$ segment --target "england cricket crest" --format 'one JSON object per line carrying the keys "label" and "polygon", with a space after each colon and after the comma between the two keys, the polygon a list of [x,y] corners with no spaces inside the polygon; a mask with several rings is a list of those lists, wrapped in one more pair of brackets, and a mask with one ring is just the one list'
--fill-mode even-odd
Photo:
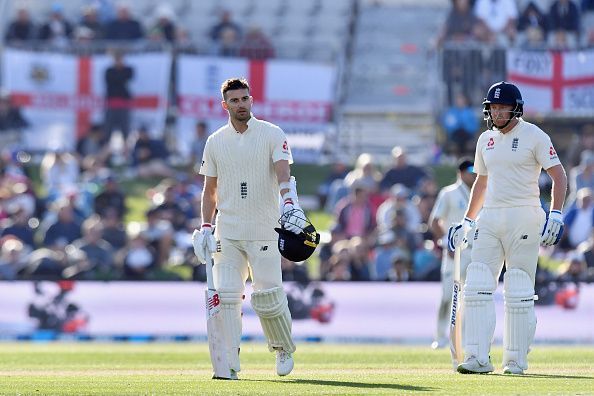
{"label": "england cricket crest", "polygon": [[460,311],[462,294],[460,276],[461,248],[455,248],[454,265],[454,277],[451,312],[450,329],[450,348],[453,367],[455,372],[459,363],[463,363],[462,332],[462,316]]}

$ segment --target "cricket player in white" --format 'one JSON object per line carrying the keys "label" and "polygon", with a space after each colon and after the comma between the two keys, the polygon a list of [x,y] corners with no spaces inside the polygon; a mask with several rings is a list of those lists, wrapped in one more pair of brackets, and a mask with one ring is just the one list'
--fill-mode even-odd
{"label": "cricket player in white", "polygon": [[[463,159],[458,163],[457,179],[456,183],[444,187],[439,193],[429,219],[429,223],[434,236],[442,241],[443,250],[441,268],[441,274],[442,296],[438,311],[437,325],[434,342],[432,344],[433,349],[442,348],[448,344],[447,330],[450,322],[454,271],[454,261],[453,252],[448,250],[447,231],[450,225],[457,223],[463,218],[469,202],[470,189],[476,177],[473,168],[473,162],[468,159]],[[464,282],[466,269],[470,262],[470,249],[464,249],[461,254],[460,270],[461,284]]]}
{"label": "cricket player in white", "polygon": [[[536,327],[536,318],[534,310],[534,286],[539,244],[550,247],[558,242],[563,232],[562,209],[567,187],[567,176],[548,135],[536,126],[523,120],[523,103],[520,92],[515,85],[503,81],[491,86],[483,103],[485,116],[489,129],[479,136],[475,154],[474,169],[478,176],[471,190],[470,202],[462,222],[451,228],[448,241],[451,248],[465,246],[468,232],[476,220],[476,227],[471,255],[471,262],[467,269],[464,290],[464,341],[465,361],[458,366],[459,373],[485,373],[494,371],[489,354],[495,326],[495,314],[493,295],[504,261],[507,270],[504,276],[504,298],[505,302],[503,372],[507,374],[523,374],[528,367],[527,357]],[[549,215],[545,215],[540,203],[538,181],[542,167],[546,170],[553,182],[551,194],[552,198]]]}
{"label": "cricket player in white", "polygon": [[[230,378],[237,379],[237,374],[240,370],[239,351],[241,336],[241,307],[246,279],[251,275],[253,290],[251,297],[252,306],[259,317],[271,352],[276,350],[276,367],[278,375],[288,375],[293,367],[293,353],[296,349],[291,337],[291,317],[286,296],[282,287],[281,256],[277,248],[278,235],[274,230],[279,217],[279,192],[283,198],[282,213],[303,213],[298,204],[295,183],[290,181],[290,165],[292,158],[284,132],[278,126],[257,119],[250,113],[254,98],[250,95],[248,82],[244,79],[228,79],[221,85],[222,105],[229,115],[229,122],[208,138],[205,148],[200,173],[206,176],[201,208],[203,224],[193,235],[194,251],[202,263],[207,255],[212,253],[214,261],[213,274],[215,288],[219,293],[228,349],[228,360],[230,364]],[[283,227],[298,234],[302,229],[292,230],[292,224],[299,224],[300,219],[294,219]],[[216,208],[218,211],[214,235],[212,226]]]}

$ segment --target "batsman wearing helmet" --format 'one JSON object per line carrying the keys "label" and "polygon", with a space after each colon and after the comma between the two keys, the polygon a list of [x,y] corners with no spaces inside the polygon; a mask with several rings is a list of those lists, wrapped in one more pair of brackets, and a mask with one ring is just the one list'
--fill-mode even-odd
{"label": "batsman wearing helmet", "polygon": [[[503,289],[505,306],[503,348],[503,372],[507,374],[523,374],[528,367],[527,356],[536,329],[536,318],[534,310],[534,287],[539,245],[550,246],[557,244],[563,232],[562,209],[567,187],[566,174],[548,135],[535,125],[522,120],[523,102],[519,89],[514,85],[504,81],[491,86],[483,103],[483,112],[489,128],[478,138],[473,167],[478,176],[471,190],[469,204],[462,222],[451,227],[448,236],[449,249],[466,246],[468,231],[476,224],[476,229],[472,235],[473,243],[470,263],[467,269],[464,290],[465,314],[464,325],[464,362],[457,367],[459,373],[487,373],[494,371],[489,354],[496,321],[493,296],[504,261],[506,266]],[[542,168],[547,171],[553,182],[551,195],[552,199],[549,213],[545,214],[540,204],[538,180]]]}
{"label": "batsman wearing helmet", "polygon": [[[251,275],[253,290],[251,303],[260,320],[270,351],[276,351],[276,374],[283,376],[289,374],[293,368],[293,353],[296,349],[291,336],[291,317],[286,296],[282,287],[281,266],[281,252],[277,249],[278,235],[274,228],[277,224],[280,208],[282,230],[298,236],[309,225],[298,202],[295,179],[290,176],[291,153],[284,133],[277,125],[256,119],[251,112],[253,102],[248,82],[244,79],[233,78],[225,81],[221,86],[222,106],[229,114],[229,121],[207,139],[200,171],[205,177],[201,211],[203,224],[199,230],[194,230],[193,239],[194,252],[202,263],[207,262],[207,256],[212,254],[214,262],[213,271],[214,286],[219,295],[230,376],[222,378],[236,379],[240,368],[239,352],[242,329],[241,316],[241,305],[247,278]],[[279,193],[283,198],[282,205],[279,209]],[[213,227],[215,210],[219,210]]]}

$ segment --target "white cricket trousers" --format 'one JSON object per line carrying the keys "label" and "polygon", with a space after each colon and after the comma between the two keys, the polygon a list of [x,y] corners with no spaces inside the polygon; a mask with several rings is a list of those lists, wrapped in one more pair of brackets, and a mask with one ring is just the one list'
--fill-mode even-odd
{"label": "white cricket trousers", "polygon": [[546,217],[545,213],[541,207],[522,206],[511,208],[483,208],[477,222],[477,228],[474,234],[468,236],[473,239],[473,246],[471,255],[472,261],[485,264],[489,267],[493,275],[494,279],[498,279],[505,261],[507,271],[516,268],[525,271],[530,277],[534,285],[541,234]]}
{"label": "white cricket trousers", "polygon": [[259,291],[282,286],[281,255],[277,248],[277,241],[240,241],[221,238],[218,251],[213,256],[214,262],[213,275],[215,288],[234,291],[243,293],[247,279],[251,275],[253,291]]}

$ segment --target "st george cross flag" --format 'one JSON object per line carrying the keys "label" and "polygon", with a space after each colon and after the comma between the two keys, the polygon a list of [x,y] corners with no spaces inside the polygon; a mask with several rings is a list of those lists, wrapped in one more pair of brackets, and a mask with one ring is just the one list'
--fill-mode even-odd
{"label": "st george cross flag", "polygon": [[[179,118],[178,123],[178,146],[181,153],[185,155],[193,138],[194,124],[198,121],[205,121],[209,126],[209,132],[213,132],[227,120],[228,115],[221,105],[220,85],[228,78],[239,77],[247,78],[254,101],[252,111],[255,117],[272,122],[282,127],[285,131],[310,129],[323,130],[331,120],[335,89],[336,70],[333,65],[321,64],[301,61],[273,60],[259,61],[236,58],[226,58],[204,57],[192,55],[179,55],[177,62],[177,85]],[[289,135],[289,144],[293,145]]]}
{"label": "st george cross flag", "polygon": [[[12,101],[22,107],[24,116],[32,126],[26,131],[24,142],[26,148],[40,150],[63,148],[72,149],[76,144],[76,139],[86,133],[91,123],[102,123],[104,115],[105,71],[113,62],[112,57],[106,54],[79,57],[71,54],[52,53],[7,49],[3,58],[3,73],[4,87],[11,93]],[[156,135],[162,131],[165,121],[168,89],[170,77],[171,57],[168,53],[140,53],[126,55],[123,61],[134,69],[134,77],[129,86],[132,96],[132,129],[144,123]]]}
{"label": "st george cross flag", "polygon": [[510,50],[507,53],[507,65],[508,81],[517,84],[523,96],[525,112],[537,114],[556,113],[571,116],[590,114],[594,113],[594,50],[554,52]]}

